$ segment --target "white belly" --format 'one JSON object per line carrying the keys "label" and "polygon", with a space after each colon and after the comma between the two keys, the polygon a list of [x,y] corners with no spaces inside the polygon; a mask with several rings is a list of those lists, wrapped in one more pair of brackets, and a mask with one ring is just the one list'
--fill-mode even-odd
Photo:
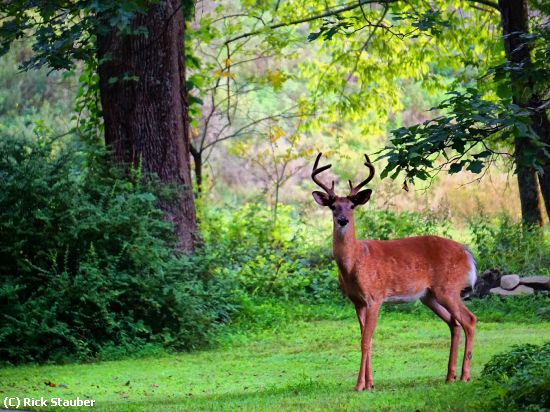
{"label": "white belly", "polygon": [[402,303],[413,302],[425,296],[427,289],[424,289],[419,292],[415,294],[411,295],[399,295],[389,296],[384,299],[384,302],[393,303]]}

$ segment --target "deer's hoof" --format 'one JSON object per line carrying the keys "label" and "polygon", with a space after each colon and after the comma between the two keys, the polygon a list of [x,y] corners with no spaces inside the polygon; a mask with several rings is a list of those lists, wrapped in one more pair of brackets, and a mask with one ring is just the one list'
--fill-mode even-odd
{"label": "deer's hoof", "polygon": [[361,383],[357,383],[354,389],[356,391],[371,391],[373,388],[374,390],[374,384],[371,382],[365,382],[367,383],[359,382]]}
{"label": "deer's hoof", "polygon": [[446,379],[446,383],[451,383],[455,381],[456,379],[456,375],[452,375],[454,376],[448,376]]}

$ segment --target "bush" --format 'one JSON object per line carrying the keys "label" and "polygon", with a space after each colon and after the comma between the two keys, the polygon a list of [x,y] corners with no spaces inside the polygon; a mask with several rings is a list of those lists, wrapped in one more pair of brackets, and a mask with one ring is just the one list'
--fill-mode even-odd
{"label": "bush", "polygon": [[369,210],[360,208],[356,212],[356,223],[357,237],[363,239],[368,238],[373,239],[386,240],[397,239],[410,236],[433,235],[447,236],[447,220],[443,221],[432,214],[427,212],[423,213],[413,212],[400,212],[400,213],[384,210]]}
{"label": "bush", "polygon": [[513,224],[506,216],[493,223],[486,220],[470,221],[470,229],[473,235],[473,248],[478,261],[479,270],[484,270],[488,268],[497,268],[505,272],[529,275],[540,274],[550,276],[550,239],[540,231],[528,231],[520,224]]}
{"label": "bush", "polygon": [[2,139],[0,145],[0,299],[2,307],[0,322],[0,357],[8,362],[55,361],[67,358],[83,359],[94,356],[106,346],[135,348],[150,341],[177,349],[189,349],[208,343],[215,324],[225,321],[234,309],[234,302],[228,298],[233,286],[214,277],[212,266],[216,265],[210,257],[200,252],[192,258],[173,255],[174,239],[171,228],[155,205],[160,191],[145,181],[136,169],[128,177],[109,165],[105,153],[100,150],[84,153],[78,145],[45,140],[33,141]]}
{"label": "bush", "polygon": [[201,232],[207,248],[224,262],[218,270],[221,277],[235,279],[245,293],[251,296],[275,297],[285,299],[298,299],[311,302],[317,302],[337,298],[340,294],[337,285],[337,273],[329,245],[316,243],[308,234],[309,229],[295,208],[285,205],[279,205],[277,222],[273,223],[272,213],[266,206],[255,203],[249,203],[232,210],[225,208],[201,208]]}
{"label": "bush", "polygon": [[493,411],[503,407],[503,410],[524,410],[541,411],[550,409],[550,350],[550,342],[540,346],[527,344],[513,347],[510,351],[496,355],[486,364],[482,372],[481,377],[484,383],[484,389],[491,389],[485,392],[485,396],[490,392],[489,402]]}

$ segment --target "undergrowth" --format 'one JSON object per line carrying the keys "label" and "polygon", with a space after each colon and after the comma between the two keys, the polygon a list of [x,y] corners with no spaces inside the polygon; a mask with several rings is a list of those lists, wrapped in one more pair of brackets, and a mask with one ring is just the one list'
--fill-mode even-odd
{"label": "undergrowth", "polygon": [[496,268],[508,273],[514,273],[522,275],[543,275],[550,276],[550,235],[541,230],[528,230],[520,224],[513,224],[508,217],[504,216],[493,222],[483,219],[470,222],[470,230],[473,240],[473,247],[478,263],[478,268],[482,270]]}
{"label": "undergrowth", "polygon": [[192,258],[173,254],[175,241],[171,225],[166,222],[156,204],[160,196],[169,196],[168,191],[142,176],[138,168],[127,174],[109,164],[108,153],[99,148],[85,150],[77,143],[68,144],[48,139],[30,140],[6,138],[0,140],[0,300],[0,359],[10,362],[86,360],[115,347],[119,353],[129,354],[151,343],[181,350],[202,347],[210,342],[217,325],[227,320],[235,310],[231,283],[212,275],[212,268],[221,264],[200,252]]}
{"label": "undergrowth", "polygon": [[[276,223],[270,209],[263,203],[249,203],[231,208],[198,204],[203,244],[192,257],[175,255],[173,230],[157,206],[158,200],[173,196],[173,189],[161,186],[150,176],[144,177],[138,167],[126,173],[112,166],[105,149],[85,147],[80,143],[69,140],[3,138],[0,143],[0,303],[3,309],[0,318],[0,357],[9,362],[58,362],[74,360],[113,359],[167,350],[187,350],[205,347],[223,339],[228,330],[235,335],[245,336],[247,330],[267,329],[295,318],[307,320],[339,317],[350,310],[337,286],[337,269],[332,256],[330,232],[322,236],[312,236],[312,228],[318,222],[307,222],[297,206],[279,205]],[[528,232],[506,219],[495,222],[473,222],[471,228],[474,238],[472,248],[479,261],[480,269],[494,267],[523,274],[548,274],[550,269],[550,244],[539,232]],[[369,210],[357,212],[358,237],[386,239],[425,234],[446,235],[450,225],[429,214]],[[497,298],[467,303],[478,317],[495,322],[513,321],[532,322],[549,319],[548,300],[538,297],[504,300]],[[418,304],[382,308],[382,315],[426,317],[433,315]]]}
{"label": "undergrowth", "polygon": [[480,376],[483,384],[484,398],[488,408],[495,410],[540,411],[546,411],[550,409],[550,342],[540,345],[534,345],[530,344],[514,346],[511,350],[495,355],[485,366]]}

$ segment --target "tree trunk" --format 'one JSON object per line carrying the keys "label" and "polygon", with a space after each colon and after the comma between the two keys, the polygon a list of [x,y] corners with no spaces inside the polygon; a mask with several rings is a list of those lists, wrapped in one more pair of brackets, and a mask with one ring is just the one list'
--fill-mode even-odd
{"label": "tree trunk", "polygon": [[146,174],[156,174],[163,183],[174,184],[178,187],[178,198],[172,202],[161,201],[159,205],[164,211],[168,220],[173,222],[181,250],[192,252],[197,239],[197,225],[190,171],[187,97],[185,87],[185,64],[183,50],[184,21],[181,9],[181,0],[161,0],[150,5],[146,13],[136,15],[131,24],[132,28],[146,27],[147,34],[122,34],[115,29],[98,36],[99,83],[105,128],[105,142],[112,150],[115,161],[126,166],[141,164]]}
{"label": "tree trunk", "polygon": [[518,185],[519,189],[522,214],[523,221],[528,225],[532,225],[543,226],[543,219],[542,210],[539,193],[539,187],[535,170],[531,167],[525,167],[520,165],[521,161],[521,155],[525,150],[525,145],[530,143],[525,139],[515,139],[515,147]]}
{"label": "tree trunk", "polygon": [[[542,164],[542,173],[539,173],[538,176],[541,192],[544,202],[548,218],[550,219],[550,157],[548,156],[541,150],[539,153],[539,158]],[[531,118],[532,118],[532,126],[535,131],[543,143],[547,145],[546,151],[550,152],[550,122],[546,111],[538,109],[539,110],[533,110]],[[542,107],[542,102],[539,96],[533,96],[529,104],[530,107],[537,108]]]}
{"label": "tree trunk", "polygon": [[190,144],[190,151],[193,158],[194,167],[195,173],[195,183],[198,197],[202,192],[202,171],[203,167],[202,160],[202,152],[198,151]]}
{"label": "tree trunk", "polygon": [[[534,168],[526,165],[526,160],[534,150],[534,146],[528,137],[518,136],[515,142],[515,158],[523,221],[529,225],[537,225],[542,226],[543,222],[537,176]],[[527,0],[499,0],[498,4],[500,9],[502,22],[504,46],[508,61],[514,65],[524,65],[530,62],[530,50],[526,47],[520,47],[523,43],[520,37],[521,33],[528,33],[528,27]],[[529,109],[533,88],[531,82],[520,75],[512,73],[511,78],[512,95],[514,103],[521,107]],[[525,95],[527,90],[529,95]]]}

